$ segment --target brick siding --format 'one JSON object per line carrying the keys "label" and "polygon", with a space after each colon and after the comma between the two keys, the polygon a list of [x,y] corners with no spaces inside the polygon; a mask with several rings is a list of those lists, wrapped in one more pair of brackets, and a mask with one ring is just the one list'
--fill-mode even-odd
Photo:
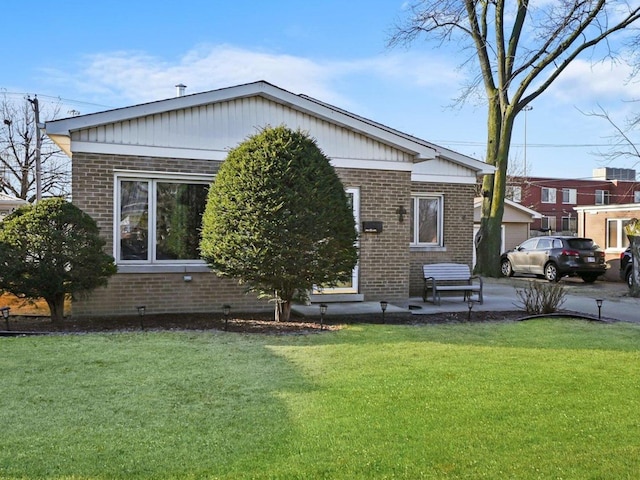
{"label": "brick siding", "polygon": [[[365,300],[381,300],[396,301],[421,294],[422,283],[422,263],[450,261],[471,264],[472,257],[473,207],[474,185],[440,184],[411,184],[410,172],[352,169],[337,169],[338,174],[346,188],[358,188],[360,192],[360,221],[383,221],[383,230],[381,234],[362,233],[360,237],[360,269],[359,288]],[[247,293],[236,281],[222,278],[208,272],[189,272],[192,281],[184,281],[184,273],[118,273],[110,279],[107,286],[73,301],[73,317],[100,315],[120,315],[136,313],[137,305],[145,305],[148,313],[177,313],[219,311],[224,303],[229,303],[235,311],[271,309],[272,305]],[[103,236],[107,241],[106,250],[110,255],[113,251],[114,183],[114,170],[215,174],[221,162],[209,161],[79,153],[75,152],[72,166],[73,202],[96,220]],[[401,204],[408,212],[412,193],[444,193],[444,249],[440,251],[409,252],[411,218],[407,214],[401,223],[396,210]]]}
{"label": "brick siding", "polygon": [[409,291],[409,279],[407,274],[409,269],[409,220],[407,215],[400,224],[396,209],[401,205],[408,209],[410,198],[410,172],[350,169],[336,169],[345,188],[356,187],[360,189],[360,227],[363,221],[383,221],[383,233],[360,233],[360,291],[366,300],[393,300],[407,299]]}
{"label": "brick siding", "polygon": [[473,203],[475,191],[474,185],[441,183],[424,183],[420,184],[414,183],[412,187],[412,193],[420,193],[443,194],[443,217],[443,249],[416,249],[410,253],[410,296],[421,296],[424,283],[422,269],[422,264],[433,263],[459,263],[466,264],[472,267],[473,255]]}

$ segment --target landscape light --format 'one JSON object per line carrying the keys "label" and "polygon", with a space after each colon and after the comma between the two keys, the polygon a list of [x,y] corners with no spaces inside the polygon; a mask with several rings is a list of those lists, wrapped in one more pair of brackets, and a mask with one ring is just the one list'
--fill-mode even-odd
{"label": "landscape light", "polygon": [[382,312],[382,322],[384,325],[385,321],[385,314],[388,304],[388,302],[386,301],[380,301],[380,305]]}
{"label": "landscape light", "polygon": [[225,331],[227,331],[229,315],[230,315],[231,306],[228,304],[224,304],[222,307],[223,314],[225,318]]}
{"label": "landscape light", "polygon": [[328,306],[325,304],[321,304],[319,305],[320,311],[320,329],[323,330],[324,319],[324,315],[326,314]]}

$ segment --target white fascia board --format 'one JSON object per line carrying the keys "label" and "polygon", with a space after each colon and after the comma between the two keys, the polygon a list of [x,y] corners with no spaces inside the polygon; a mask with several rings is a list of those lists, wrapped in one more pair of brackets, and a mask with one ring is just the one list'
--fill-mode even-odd
{"label": "white fascia board", "polygon": [[428,144],[438,153],[438,157],[444,160],[464,166],[473,170],[479,175],[487,175],[494,174],[496,170],[495,166],[490,165],[485,162],[477,160],[459,153],[443,148],[433,144]]}
{"label": "white fascia board", "polygon": [[335,168],[362,169],[372,170],[399,171],[410,172],[412,169],[412,164],[394,161],[376,160],[366,160],[342,158],[330,158],[331,165]]}
{"label": "white fascia board", "polygon": [[[511,200],[505,198],[504,201],[505,205],[508,205],[529,215],[533,218],[539,219],[543,217],[543,215],[536,211],[531,209]],[[474,200],[474,208],[481,207],[482,205],[482,197],[476,197]]]}
{"label": "white fascia board", "polygon": [[[162,147],[96,143],[88,142],[73,142],[73,151],[77,153],[90,153],[148,157],[204,160],[223,161],[227,158],[228,151],[218,150],[208,150]],[[330,164],[336,168],[363,169],[394,171],[412,171],[412,164],[394,161],[353,159],[349,158],[330,158]]]}
{"label": "white fascia board", "polygon": [[130,156],[187,159],[224,161],[226,159],[228,152],[219,150],[191,149],[180,147],[160,147],[104,143],[84,142],[72,142],[72,151],[76,153],[85,153],[108,154]]}
{"label": "white fascia board", "polygon": [[421,174],[412,173],[411,178],[411,182],[424,183],[441,183],[464,184],[477,184],[476,176],[441,175],[437,175]]}
{"label": "white fascia board", "polygon": [[581,206],[573,207],[573,210],[580,212],[598,213],[599,212],[609,212],[626,211],[624,210],[633,211],[640,210],[640,204],[636,203],[631,203],[627,204],[621,204],[599,205]]}

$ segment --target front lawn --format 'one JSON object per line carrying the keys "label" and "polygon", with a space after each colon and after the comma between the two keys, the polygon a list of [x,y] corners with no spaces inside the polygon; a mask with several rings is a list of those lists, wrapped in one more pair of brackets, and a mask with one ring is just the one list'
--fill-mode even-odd
{"label": "front lawn", "polygon": [[0,408],[0,478],[95,479],[308,478],[635,478],[640,468],[640,326],[622,323],[610,324],[558,319],[521,322],[411,326],[357,325],[325,334],[270,336],[218,332],[206,333],[164,332],[0,338],[0,377],[3,381]]}

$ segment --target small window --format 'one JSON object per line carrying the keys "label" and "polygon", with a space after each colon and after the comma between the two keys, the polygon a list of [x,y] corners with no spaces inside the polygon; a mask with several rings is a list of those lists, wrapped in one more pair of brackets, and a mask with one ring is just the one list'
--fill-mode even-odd
{"label": "small window", "polygon": [[640,203],[640,191],[634,191],[634,203]]}
{"label": "small window", "polygon": [[507,186],[506,197],[514,202],[519,203],[522,201],[522,187],[520,186]]}
{"label": "small window", "polygon": [[561,226],[561,230],[565,232],[573,232],[573,233],[577,232],[577,218],[569,216],[567,217],[562,217],[561,221],[562,225]]}
{"label": "small window", "polygon": [[562,199],[562,203],[565,204],[576,204],[577,202],[577,189],[565,188],[562,191],[563,198]]}
{"label": "small window", "polygon": [[624,228],[629,221],[629,219],[607,219],[606,246],[607,249],[624,250],[629,244]]}
{"label": "small window", "polygon": [[596,190],[595,193],[595,204],[598,205],[609,205],[610,203],[610,192],[607,190]]}
{"label": "small window", "polygon": [[541,220],[541,228],[544,230],[556,231],[556,217],[554,216],[543,216]]}
{"label": "small window", "polygon": [[442,210],[443,198],[440,196],[417,196],[412,198],[410,215],[412,220],[410,228],[411,245],[418,246],[442,246],[442,216],[443,218]]}
{"label": "small window", "polygon": [[541,191],[541,202],[544,203],[556,203],[556,189],[554,188],[549,188],[543,187]]}

